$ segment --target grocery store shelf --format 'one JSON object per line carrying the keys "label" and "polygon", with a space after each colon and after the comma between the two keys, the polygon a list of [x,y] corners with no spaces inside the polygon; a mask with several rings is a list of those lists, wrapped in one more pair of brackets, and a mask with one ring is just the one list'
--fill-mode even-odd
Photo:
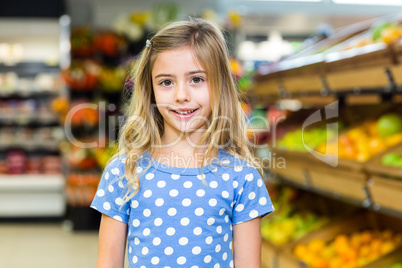
{"label": "grocery store shelf", "polygon": [[19,191],[23,190],[28,191],[45,191],[64,190],[65,180],[63,174],[23,174],[19,175],[0,175],[0,195],[2,192]]}

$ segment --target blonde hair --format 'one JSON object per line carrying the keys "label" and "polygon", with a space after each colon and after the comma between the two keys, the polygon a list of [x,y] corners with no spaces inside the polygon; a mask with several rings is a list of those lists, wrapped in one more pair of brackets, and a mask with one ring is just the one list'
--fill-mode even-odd
{"label": "blonde hair", "polygon": [[221,29],[216,25],[200,18],[191,18],[187,21],[179,21],[168,24],[152,37],[141,53],[134,69],[134,87],[130,102],[126,111],[127,119],[120,132],[119,141],[119,151],[111,160],[119,156],[126,155],[124,175],[128,182],[129,189],[123,199],[125,203],[139,191],[140,185],[139,176],[136,171],[136,167],[142,155],[147,151],[154,152],[154,145],[160,145],[164,129],[163,119],[158,110],[152,107],[155,102],[152,84],[152,69],[158,55],[162,52],[186,47],[192,49],[196,57],[206,72],[211,93],[211,122],[201,139],[200,144],[209,144],[202,158],[202,165],[206,160],[206,156],[213,152],[214,148],[223,147],[227,153],[251,163],[263,174],[259,163],[252,156],[247,140],[245,115],[240,103],[241,97],[236,89],[229,63],[227,46]]}

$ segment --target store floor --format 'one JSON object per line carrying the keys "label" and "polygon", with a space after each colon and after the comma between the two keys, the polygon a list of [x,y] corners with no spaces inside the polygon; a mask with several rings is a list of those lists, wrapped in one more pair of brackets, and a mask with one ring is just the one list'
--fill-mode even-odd
{"label": "store floor", "polygon": [[22,268],[26,267],[33,268],[90,268],[95,267],[96,261],[98,237],[97,231],[91,231],[87,232],[81,231],[75,232],[65,229],[61,223],[34,223],[30,224],[24,223],[0,223],[0,267],[5,268]]}

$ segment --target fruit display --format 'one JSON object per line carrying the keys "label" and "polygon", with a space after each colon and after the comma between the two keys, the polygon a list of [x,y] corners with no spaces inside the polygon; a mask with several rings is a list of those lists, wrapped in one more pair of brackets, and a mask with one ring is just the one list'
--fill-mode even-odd
{"label": "fruit display", "polygon": [[267,219],[262,221],[261,228],[262,237],[271,242],[276,246],[280,247],[286,244],[304,236],[314,230],[316,230],[322,227],[329,222],[329,217],[309,209],[310,206],[307,205],[303,208],[299,208],[300,204],[306,204],[306,196],[301,196],[301,192],[291,187],[279,186],[269,186],[269,188],[271,199],[276,210],[274,214]]}
{"label": "fruit display", "polygon": [[393,265],[389,268],[402,268],[402,263],[398,263]]}
{"label": "fruit display", "polygon": [[381,159],[381,163],[386,166],[390,166],[398,168],[402,168],[402,154],[394,153],[387,153],[389,154],[385,154]]}
{"label": "fruit display", "polygon": [[306,244],[299,244],[293,249],[293,253],[296,257],[304,262],[311,267],[316,268],[348,268],[361,267],[371,262],[392,251],[402,245],[402,234],[389,229],[379,230],[374,229],[368,230],[357,231],[350,234],[338,234],[333,240],[328,243],[321,239],[317,238],[310,241]]}
{"label": "fruit display", "polygon": [[97,189],[98,184],[100,180],[100,175],[96,173],[80,174],[82,173],[70,173],[67,178],[66,192],[67,196],[67,203],[72,206],[79,207],[89,206],[90,205],[95,194]]}
{"label": "fruit display", "polygon": [[322,153],[333,155],[338,154],[340,158],[361,162],[365,162],[373,156],[381,152],[390,147],[402,142],[402,115],[394,113],[388,113],[383,115],[377,120],[368,120],[359,125],[351,128],[345,132],[339,135],[338,140],[335,140],[326,144],[324,143],[319,146],[317,150]]}
{"label": "fruit display", "polygon": [[99,66],[96,62],[89,60],[81,61],[83,60],[73,60],[69,68],[63,71],[63,76],[64,80],[71,90],[82,91],[89,91],[94,90],[97,83],[97,78],[99,71]]}
{"label": "fruit display", "polygon": [[97,79],[98,77],[98,86],[99,90],[106,92],[116,92],[118,93],[122,91],[124,87],[124,83],[126,78],[127,73],[126,73],[125,69],[120,66],[116,67],[109,67],[103,66],[100,70]]}
{"label": "fruit display", "polygon": [[304,131],[301,127],[289,132],[285,134],[283,138],[279,140],[277,144],[278,148],[291,151],[308,152],[309,150],[317,148],[318,146],[322,144],[328,139],[334,138],[337,132],[333,129],[324,127],[319,127],[308,129],[304,129]]}

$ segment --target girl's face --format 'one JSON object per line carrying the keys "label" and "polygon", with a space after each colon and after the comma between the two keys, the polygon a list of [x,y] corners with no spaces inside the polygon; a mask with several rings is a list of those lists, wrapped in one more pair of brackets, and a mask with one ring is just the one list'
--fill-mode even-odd
{"label": "girl's face", "polygon": [[209,124],[208,120],[211,114],[210,93],[206,72],[196,58],[191,48],[181,48],[162,52],[157,55],[152,71],[152,83],[157,107],[164,120],[164,124],[165,134],[172,138],[179,136],[182,133],[188,134],[193,133],[199,129],[206,129]]}

